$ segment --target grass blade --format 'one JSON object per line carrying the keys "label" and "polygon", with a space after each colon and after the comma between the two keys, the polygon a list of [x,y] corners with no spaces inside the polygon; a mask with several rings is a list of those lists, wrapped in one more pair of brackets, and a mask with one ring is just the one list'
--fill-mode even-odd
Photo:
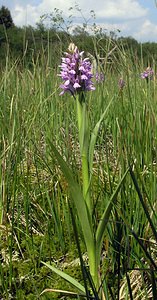
{"label": "grass blade", "polygon": [[124,174],[122,178],[115,191],[111,197],[105,210],[100,221],[99,222],[96,234],[96,247],[98,255],[98,257],[100,257],[101,247],[104,234],[105,229],[109,219],[112,208],[117,199],[117,196],[121,187],[122,184],[125,179],[126,176],[129,170],[129,167]]}
{"label": "grass blade", "polygon": [[43,264],[54,272],[61,277],[67,281],[71,284],[81,292],[84,294],[85,294],[85,289],[79,282],[69,275],[53,266],[48,263],[42,262],[42,264]]}
{"label": "grass blade", "polygon": [[93,233],[92,225],[90,221],[88,212],[86,204],[79,185],[74,179],[73,174],[71,170],[67,164],[57,150],[55,146],[51,143],[51,148],[54,154],[68,183],[71,196],[74,204],[75,204],[82,229],[89,257],[90,261],[91,259],[91,263],[94,258],[95,252],[95,247]]}
{"label": "grass blade", "polygon": [[89,168],[91,175],[92,173],[93,161],[94,151],[95,145],[99,131],[99,130],[101,123],[103,120],[113,100],[113,97],[107,106],[105,110],[101,116],[99,120],[95,126],[92,132],[91,137],[89,148]]}
{"label": "grass blade", "polygon": [[155,227],[150,216],[148,208],[146,204],[143,199],[142,193],[141,192],[137,181],[133,171],[131,167],[130,170],[130,174],[136,190],[140,201],[143,208],[146,216],[147,218],[153,233],[156,240],[157,242],[157,232]]}

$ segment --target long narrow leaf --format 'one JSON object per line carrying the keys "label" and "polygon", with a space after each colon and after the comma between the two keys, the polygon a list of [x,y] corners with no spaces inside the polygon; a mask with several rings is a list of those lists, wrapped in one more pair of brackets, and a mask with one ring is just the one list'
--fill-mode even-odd
{"label": "long narrow leaf", "polygon": [[95,249],[94,245],[94,241],[92,225],[89,219],[89,217],[86,204],[82,194],[82,192],[79,185],[78,184],[74,179],[72,171],[59,153],[56,148],[53,144],[51,144],[51,148],[54,154],[68,183],[72,199],[76,207],[79,218],[81,225],[88,253],[90,259],[94,253],[94,249]]}
{"label": "long narrow leaf", "polygon": [[91,137],[89,148],[89,168],[91,175],[92,173],[93,162],[94,150],[95,146],[99,130],[101,123],[103,120],[113,100],[113,98],[112,98],[105,110],[101,116],[99,120],[95,126],[92,132]]}
{"label": "long narrow leaf", "polygon": [[136,190],[140,201],[144,211],[149,223],[153,233],[156,240],[157,242],[157,232],[156,228],[153,223],[153,222],[149,213],[149,209],[148,209],[147,205],[144,200],[141,192],[137,181],[134,173],[131,167],[130,170],[130,174]]}
{"label": "long narrow leaf", "polygon": [[48,263],[42,262],[42,264],[43,264],[54,272],[61,277],[70,283],[76,288],[80,291],[85,294],[85,290],[84,286],[82,286],[79,282],[69,275],[53,266]]}
{"label": "long narrow leaf", "polygon": [[155,270],[156,272],[157,270],[157,266],[156,262],[151,255],[147,250],[147,248],[144,244],[141,238],[139,237],[138,236],[135,232],[130,225],[127,220],[121,212],[120,211],[118,212],[121,217],[126,225],[129,229],[133,236],[136,240],[140,246],[143,251],[143,252],[145,256],[145,257],[150,264],[152,268],[153,267]]}
{"label": "long narrow leaf", "polygon": [[48,288],[46,289],[41,292],[40,296],[43,295],[43,294],[49,292],[50,293],[54,292],[52,293],[56,292],[54,293],[61,293],[66,296],[68,295],[71,296],[69,295],[74,296],[76,296],[77,298],[78,294],[78,293],[73,292],[64,290],[56,289],[50,289]]}
{"label": "long narrow leaf", "polygon": [[111,197],[110,201],[109,201],[107,206],[104,212],[100,221],[99,222],[98,227],[96,233],[96,245],[97,255],[98,259],[100,257],[102,241],[103,240],[104,232],[106,228],[106,226],[108,222],[112,208],[117,199],[117,196],[121,187],[122,184],[129,170],[129,167],[124,174],[122,178],[115,191]]}
{"label": "long narrow leaf", "polygon": [[84,282],[84,285],[86,293],[87,300],[90,298],[89,291],[88,292],[87,282],[86,269],[82,256],[80,244],[79,239],[77,227],[74,216],[73,210],[71,206],[69,204],[69,207],[71,215],[73,227],[74,234],[76,242],[78,252],[80,261],[81,268]]}

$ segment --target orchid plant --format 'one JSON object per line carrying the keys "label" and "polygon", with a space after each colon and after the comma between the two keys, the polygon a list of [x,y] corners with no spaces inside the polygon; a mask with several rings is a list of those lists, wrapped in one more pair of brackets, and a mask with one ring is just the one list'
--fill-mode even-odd
{"label": "orchid plant", "polygon": [[[116,201],[118,193],[128,171],[126,171],[113,194],[109,200],[105,210],[103,213],[95,230],[93,222],[93,204],[91,190],[91,182],[93,171],[94,150],[96,141],[101,123],[105,116],[113,100],[111,100],[91,133],[89,129],[88,114],[86,99],[86,92],[95,90],[93,82],[92,66],[90,61],[88,58],[84,58],[84,52],[79,52],[78,48],[72,43],[71,43],[64,57],[60,66],[61,70],[59,76],[62,78],[63,82],[60,86],[61,90],[60,96],[67,92],[75,99],[78,124],[79,140],[82,171],[82,186],[80,186],[74,178],[71,169],[59,153],[54,145],[52,145],[52,150],[56,157],[63,173],[68,183],[72,202],[75,205],[81,226],[88,255],[89,261],[89,268],[92,279],[98,292],[101,284],[100,273],[100,264],[103,240],[105,231],[113,206]],[[70,282],[80,291],[84,294],[85,292],[84,287],[71,277],[65,275],[65,273],[46,263],[44,263],[45,265]]]}
{"label": "orchid plant", "polygon": [[151,67],[147,67],[141,74],[141,78],[144,79],[146,79],[148,83],[148,79],[149,80],[152,80],[154,75],[154,71]]}

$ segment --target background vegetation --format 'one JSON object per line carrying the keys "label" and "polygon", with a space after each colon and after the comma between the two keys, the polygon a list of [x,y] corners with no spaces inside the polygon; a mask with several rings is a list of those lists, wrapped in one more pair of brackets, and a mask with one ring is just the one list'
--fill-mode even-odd
{"label": "background vegetation", "polygon": [[[125,52],[132,56],[132,59],[142,59],[145,65],[146,63],[152,64],[157,55],[157,43],[152,42],[140,43],[131,37],[119,37],[119,31],[117,28],[117,32],[106,32],[96,26],[94,12],[90,11],[93,19],[91,34],[89,34],[88,27],[88,22],[82,15],[83,22],[83,26],[74,26],[71,14],[65,21],[63,17],[63,12],[57,9],[56,8],[52,14],[42,16],[40,22],[36,24],[36,27],[28,26],[18,27],[14,25],[10,12],[6,7],[2,6],[0,10],[0,66],[3,67],[5,63],[6,52],[13,61],[17,60],[26,66],[31,68],[32,60],[36,61],[40,57],[49,57],[49,65],[52,67],[56,67],[60,60],[61,53],[66,50],[71,40],[73,40],[79,47],[79,48],[89,52],[95,56],[97,55],[95,45],[93,42],[94,37],[97,36],[97,46],[99,46],[100,56],[102,57],[106,56],[106,46],[109,40],[111,44],[118,45],[113,54],[118,57],[119,53],[118,48],[125,50]],[[48,22],[49,26],[46,26]]]}
{"label": "background vegetation", "polygon": [[[72,40],[79,48],[89,54],[94,67],[105,75],[105,81],[98,83],[94,80],[97,91],[87,94],[89,109],[90,130],[91,132],[110,102],[110,107],[101,124],[94,154],[94,164],[92,184],[92,191],[94,207],[92,223],[96,226],[112,195],[126,170],[131,166],[119,193],[108,222],[103,243],[101,274],[104,279],[102,283],[105,299],[139,299],[157,299],[156,277],[157,265],[157,235],[156,231],[157,221],[156,207],[157,183],[157,121],[156,50],[157,44],[153,43],[140,44],[132,38],[117,38],[113,33],[105,34],[99,31],[89,36],[84,27],[75,29],[73,36],[61,29],[61,25],[66,24],[57,10],[54,20],[50,15],[53,26],[48,30],[42,21],[36,28],[31,27],[17,28],[12,21],[5,26],[4,18],[0,28],[0,66],[1,70],[0,87],[0,139],[1,161],[0,186],[1,190],[0,199],[0,299],[55,299],[59,298],[68,299],[70,297],[58,293],[42,292],[47,288],[63,289],[78,293],[78,291],[40,262],[48,262],[72,276],[84,285],[84,280],[79,262],[79,255],[74,236],[74,231],[69,206],[69,192],[67,183],[52,152],[52,142],[71,168],[74,177],[81,186],[81,167],[78,140],[77,122],[75,115],[75,100],[69,95],[59,96],[60,91],[59,86],[61,81],[58,76],[61,57]],[[81,251],[85,266],[88,271],[88,259],[79,220],[74,213]],[[154,74],[153,80],[142,80],[140,74],[149,65],[153,66]],[[121,89],[117,83],[121,77],[125,82],[125,86]],[[92,295],[91,283],[87,275],[87,285]]]}

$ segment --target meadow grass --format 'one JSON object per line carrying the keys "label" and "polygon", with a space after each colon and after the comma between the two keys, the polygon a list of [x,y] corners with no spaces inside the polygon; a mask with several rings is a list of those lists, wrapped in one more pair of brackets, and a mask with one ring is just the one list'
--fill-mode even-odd
{"label": "meadow grass", "polygon": [[[2,72],[0,87],[0,113],[1,127],[0,132],[1,168],[0,231],[1,236],[0,287],[0,299],[54,299],[58,297],[57,293],[45,293],[40,295],[45,288],[55,288],[78,292],[62,279],[43,265],[41,261],[48,262],[63,270],[84,284],[81,268],[76,261],[79,255],[74,235],[72,218],[69,209],[69,192],[67,183],[52,151],[51,144],[55,145],[59,152],[70,167],[77,182],[81,187],[82,182],[76,111],[76,103],[70,95],[59,96],[59,88],[60,80],[57,75],[58,70],[50,67],[48,61],[44,59],[33,62],[31,68],[25,67],[19,61],[11,62],[7,56],[6,65]],[[126,53],[121,53],[121,59],[113,64],[112,69],[107,64],[105,71],[105,81],[96,85],[96,91],[87,94],[87,101],[89,112],[89,125],[91,132],[112,99],[110,107],[101,124],[94,152],[93,175],[92,180],[93,224],[95,228],[112,195],[126,170],[130,166],[130,171],[127,175],[122,185],[105,230],[100,271],[103,279],[104,299],[150,299],[155,299],[156,295],[157,247],[157,236],[156,232],[157,218],[156,211],[157,179],[157,135],[157,94],[156,79],[148,81],[141,79],[139,75],[144,69],[141,61],[135,64]],[[79,220],[74,207],[76,227],[78,232],[80,246],[83,259],[86,251]],[[120,89],[117,82],[121,76],[125,81],[125,87]],[[136,281],[138,289],[133,285]],[[88,258],[86,263],[88,269]]]}

